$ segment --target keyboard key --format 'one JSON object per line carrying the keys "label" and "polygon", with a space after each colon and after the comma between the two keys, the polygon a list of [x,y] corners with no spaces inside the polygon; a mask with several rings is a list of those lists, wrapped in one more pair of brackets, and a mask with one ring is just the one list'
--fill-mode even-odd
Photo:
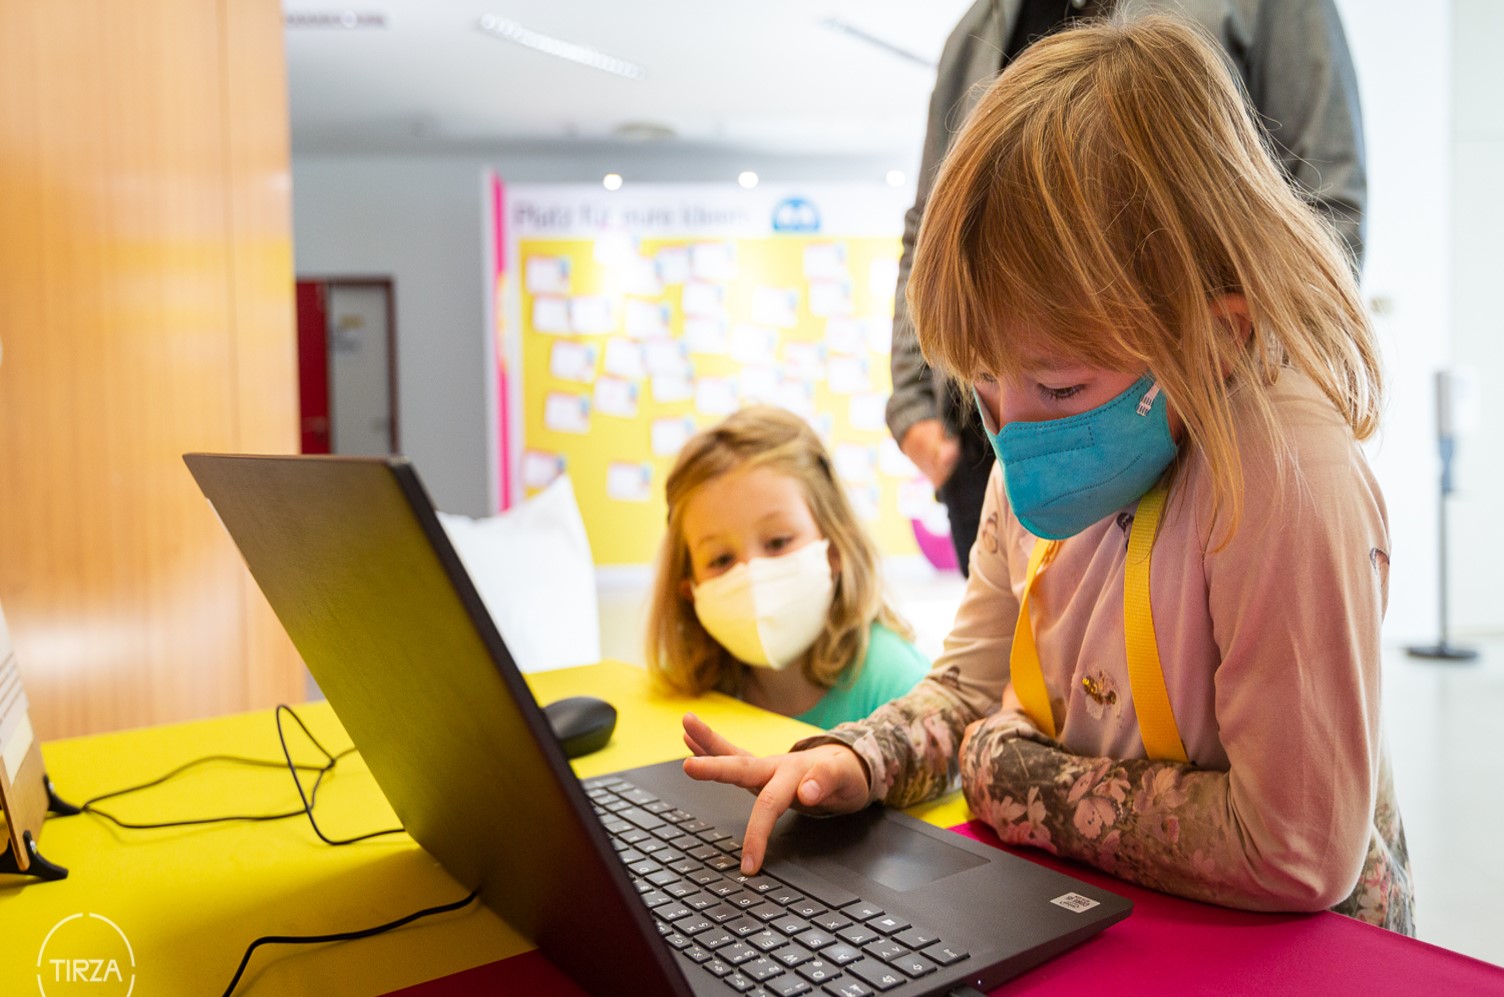
{"label": "keyboard key", "polygon": [[712,928],[714,924],[711,920],[698,913],[693,913],[686,917],[675,920],[673,924],[676,930],[680,933],[688,936],[692,936]]}
{"label": "keyboard key", "polygon": [[709,894],[697,891],[680,898],[680,902],[693,910],[704,911],[716,905],[719,901]]}
{"label": "keyboard key", "polygon": [[815,958],[798,967],[797,972],[812,983],[822,984],[840,975],[841,969],[827,960]]}
{"label": "keyboard key", "polygon": [[849,978],[845,978],[826,985],[823,989],[832,997],[870,997],[875,991],[860,982]]}
{"label": "keyboard key", "polygon": [[846,971],[854,975],[878,991],[886,991],[906,982],[906,978],[897,970],[871,959],[861,959],[844,967]]}
{"label": "keyboard key", "polygon": [[733,920],[725,922],[724,927],[739,938],[745,938],[750,935],[766,930],[761,923],[752,918],[744,916],[739,916]]}
{"label": "keyboard key", "polygon": [[655,886],[662,887],[666,887],[670,884],[679,881],[679,875],[669,870],[663,869],[645,877],[647,882]]}
{"label": "keyboard key", "polygon": [[885,913],[883,909],[874,904],[864,901],[860,901],[842,908],[842,913],[855,920],[864,921],[881,916]]}
{"label": "keyboard key", "polygon": [[[825,911],[815,915],[808,915],[812,923],[828,931],[834,932],[851,924],[850,919],[835,911]],[[791,905],[790,910],[797,912],[797,908]]]}
{"label": "keyboard key", "polygon": [[801,946],[794,944],[785,944],[772,953],[772,957],[784,965],[791,968],[796,967],[814,958],[814,954]]}
{"label": "keyboard key", "polygon": [[[662,888],[664,892],[677,899],[681,899],[691,894],[698,892],[697,887],[693,884],[676,878],[674,881],[662,883]],[[652,882],[652,876],[648,880]]]}
{"label": "keyboard key", "polygon": [[718,958],[714,958],[702,964],[703,968],[712,973],[718,977],[723,977],[733,972],[734,968],[729,964]]}
{"label": "keyboard key", "polygon": [[921,949],[937,941],[938,937],[935,933],[921,927],[915,926],[902,931],[894,936],[895,940],[911,949]]}
{"label": "keyboard key", "polygon": [[922,951],[923,955],[942,966],[948,966],[968,958],[968,953],[956,947],[944,944],[936,944]]}
{"label": "keyboard key", "polygon": [[671,805],[662,801],[655,801],[643,804],[643,809],[655,814],[660,814],[668,810],[673,809]]}
{"label": "keyboard key", "polygon": [[696,836],[702,841],[713,844],[721,841],[730,839],[732,836],[728,833],[712,827],[711,829],[699,832]]}
{"label": "keyboard key", "polygon": [[780,949],[788,945],[788,939],[782,935],[770,929],[763,928],[758,932],[747,937],[746,941],[765,953]]}
{"label": "keyboard key", "polygon": [[791,906],[805,900],[804,895],[785,885],[777,887],[763,895],[770,900],[785,906]]}
{"label": "keyboard key", "polygon": [[718,848],[730,854],[736,855],[740,853],[741,849],[741,839],[729,838],[724,840],[720,840],[715,843]]}
{"label": "keyboard key", "polygon": [[738,966],[743,963],[758,956],[758,950],[742,941],[736,941],[731,944],[721,947],[716,951],[717,957]]}
{"label": "keyboard key", "polygon": [[723,853],[713,845],[707,844],[703,844],[686,851],[689,856],[701,861],[706,861],[710,859],[720,857]]}
{"label": "keyboard key", "polygon": [[702,820],[695,818],[678,823],[681,831],[685,833],[695,834],[713,829],[711,825]]}
{"label": "keyboard key", "polygon": [[877,932],[861,924],[853,924],[837,932],[840,938],[855,946],[862,946],[877,940],[881,937]]}
{"label": "keyboard key", "polygon": [[678,932],[674,932],[664,936],[664,940],[669,944],[676,949],[683,949],[691,944],[691,940]]}
{"label": "keyboard key", "polygon": [[699,885],[707,887],[715,883],[722,881],[723,877],[718,873],[712,870],[706,869],[700,869],[689,873],[685,874],[685,878]]}
{"label": "keyboard key", "polygon": [[754,981],[738,972],[734,972],[722,978],[722,981],[735,990],[739,992],[746,992],[756,985]]}
{"label": "keyboard key", "polygon": [[654,815],[635,807],[631,807],[617,812],[616,816],[630,822],[645,831],[651,831],[664,825],[664,821]]}
{"label": "keyboard key", "polygon": [[639,788],[618,794],[623,798],[633,803],[641,805],[658,802],[658,798],[645,790]]}
{"label": "keyboard key", "polygon": [[733,942],[735,938],[730,933],[718,927],[702,933],[694,938],[694,942],[710,950],[715,951]]}
{"label": "keyboard key", "polygon": [[[778,879],[805,896],[811,897],[832,909],[842,908],[861,900],[857,895],[823,879],[800,866],[788,862],[775,861],[767,864],[764,870],[766,874]],[[791,900],[784,904],[795,902]]]}
{"label": "keyboard key", "polygon": [[799,997],[812,991],[813,987],[808,983],[798,977],[791,974],[787,974],[768,981],[764,984],[767,989],[778,997]]}
{"label": "keyboard key", "polygon": [[889,961],[891,965],[895,966],[911,977],[918,978],[936,970],[936,964],[921,956],[910,952]]}
{"label": "keyboard key", "polygon": [[811,929],[811,923],[801,918],[787,913],[780,917],[773,920],[770,925],[786,935],[796,935]]}
{"label": "keyboard key", "polygon": [[724,872],[735,869],[741,864],[737,857],[729,855],[722,855],[706,861],[706,865],[712,869]]}
{"label": "keyboard key", "polygon": [[663,816],[665,820],[677,824],[694,819],[692,815],[678,809],[674,809],[666,812]]}
{"label": "keyboard key", "polygon": [[[723,877],[716,877],[716,881],[702,883],[708,891],[724,898],[728,896],[742,892],[738,884]],[[696,878],[691,875],[691,879]]]}
{"label": "keyboard key", "polygon": [[618,851],[618,858],[625,865],[629,867],[634,864],[644,860],[648,857],[643,853],[635,849],[628,845]]}
{"label": "keyboard key", "polygon": [[679,860],[668,863],[666,867],[675,872],[681,875],[686,876],[704,867],[697,861],[686,857]]}
{"label": "keyboard key", "polygon": [[908,950],[889,939],[884,939],[865,946],[864,950],[867,955],[885,962],[891,962],[900,955],[908,954]]}
{"label": "keyboard key", "polygon": [[693,944],[681,950],[683,954],[690,958],[697,963],[703,963],[712,958],[713,954],[710,950],[705,949],[698,945]]}
{"label": "keyboard key", "polygon": [[852,946],[842,943],[829,946],[822,950],[821,957],[838,965],[844,965],[862,958],[862,954],[860,950]]}
{"label": "keyboard key", "polygon": [[886,935],[890,935],[909,927],[909,923],[900,917],[890,914],[885,914],[878,917],[868,919],[866,923],[871,927]]}
{"label": "keyboard key", "polygon": [[656,907],[668,902],[670,898],[668,895],[660,891],[655,890],[642,894],[641,898],[645,905],[650,908]]}
{"label": "keyboard key", "polygon": [[737,908],[717,902],[713,905],[704,909],[703,913],[713,921],[717,923],[727,923],[740,917],[741,913]]}
{"label": "keyboard key", "polygon": [[663,839],[672,847],[686,852],[690,849],[697,847],[702,843],[699,839],[693,836],[678,834],[673,837]]}
{"label": "keyboard key", "polygon": [[679,903],[674,903],[659,907],[654,910],[654,915],[661,920],[669,922],[675,921],[690,914],[691,910]]}
{"label": "keyboard key", "polygon": [[613,818],[602,822],[602,825],[609,834],[621,836],[625,840],[631,840],[626,838],[626,834],[631,830],[632,826],[623,820]]}
{"label": "keyboard key", "polygon": [[813,929],[794,937],[795,941],[813,950],[817,950],[832,944],[836,941],[835,937],[818,929]]}
{"label": "keyboard key", "polygon": [[653,856],[656,861],[668,861],[661,853],[672,850],[664,841],[654,837],[650,837],[637,844],[637,848]]}
{"label": "keyboard key", "polygon": [[[789,910],[796,915],[807,918],[813,918],[826,912],[823,906],[812,900],[804,899],[796,903],[789,905]],[[841,924],[836,927],[843,926],[850,921],[842,918]]]}
{"label": "keyboard key", "polygon": [[744,910],[751,908],[760,904],[760,898],[753,894],[741,890],[740,892],[726,896],[723,901]]}
{"label": "keyboard key", "polygon": [[763,921],[770,921],[775,918],[782,916],[785,912],[782,908],[773,903],[763,902],[749,909],[747,913]]}
{"label": "keyboard key", "polygon": [[738,967],[740,972],[759,982],[771,979],[783,972],[783,967],[768,958],[759,956],[742,964]]}

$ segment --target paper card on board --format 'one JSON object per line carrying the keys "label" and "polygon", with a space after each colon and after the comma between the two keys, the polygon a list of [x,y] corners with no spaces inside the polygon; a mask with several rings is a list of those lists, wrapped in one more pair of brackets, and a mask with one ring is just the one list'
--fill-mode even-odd
{"label": "paper card on board", "polygon": [[873,447],[857,444],[840,444],[835,448],[833,459],[838,476],[844,481],[850,484],[866,484],[875,481],[876,453]]}
{"label": "paper card on board", "polygon": [[880,520],[881,504],[881,494],[879,488],[874,485],[847,485],[846,492],[854,512],[859,520],[870,523]]}
{"label": "paper card on board", "polygon": [[672,456],[677,454],[695,431],[695,421],[688,417],[654,419],[651,425],[650,434],[652,452],[658,456]]}
{"label": "paper card on board", "polygon": [[667,338],[670,334],[670,311],[669,306],[660,302],[629,298],[626,302],[626,332],[629,337],[640,340]]}
{"label": "paper card on board", "polygon": [[595,374],[596,350],[594,346],[566,340],[553,342],[550,354],[550,373],[556,378],[583,383],[589,383],[594,380]]}
{"label": "paper card on board", "polygon": [[741,364],[775,364],[778,334],[773,330],[754,325],[739,324],[732,329],[729,341],[729,350],[731,358]]}
{"label": "paper card on board", "polygon": [[783,345],[784,371],[790,377],[808,381],[816,381],[824,376],[824,368],[823,364],[824,348],[821,344],[806,342],[788,342]]}
{"label": "paper card on board", "polygon": [[570,328],[576,333],[590,335],[606,334],[615,330],[616,322],[611,300],[603,295],[573,296],[569,301]]}
{"label": "paper card on board", "polygon": [[612,461],[607,467],[606,490],[609,497],[619,501],[646,502],[652,498],[652,470],[650,464]]}
{"label": "paper card on board", "polygon": [[536,332],[552,334],[567,334],[571,331],[569,314],[568,299],[563,297],[536,297],[533,303],[532,327]]}
{"label": "paper card on board", "polygon": [[531,295],[568,295],[570,288],[570,260],[566,257],[533,256],[528,258],[525,268],[525,288]]}
{"label": "paper card on board", "polygon": [[777,404],[809,421],[815,417],[814,388],[812,384],[804,380],[785,378],[779,384],[777,395]]}
{"label": "paper card on board", "polygon": [[880,258],[872,261],[869,266],[869,292],[875,300],[891,302],[895,298],[900,261],[896,258]]}
{"label": "paper card on board", "polygon": [[660,273],[659,261],[655,257],[635,255],[626,260],[623,287],[626,293],[650,297],[660,296],[663,290],[663,283]]}
{"label": "paper card on board", "polygon": [[674,375],[662,375],[651,378],[650,389],[654,402],[661,404],[681,403],[695,398],[695,385],[691,378]]}
{"label": "paper card on board", "polygon": [[658,274],[663,286],[683,284],[690,277],[689,253],[683,245],[661,248],[655,255]]}
{"label": "paper card on board", "polygon": [[695,384],[694,392],[695,408],[698,413],[709,416],[726,416],[737,410],[738,404],[735,382],[732,378],[701,378]]}
{"label": "paper card on board", "polygon": [[849,419],[853,428],[865,431],[883,431],[886,427],[886,396],[875,393],[861,393],[851,396],[849,403]]}
{"label": "paper card on board", "polygon": [[687,348],[685,343],[679,340],[659,340],[644,344],[644,361],[647,372],[653,376],[669,376],[690,377],[692,370],[687,355]]}
{"label": "paper card on board", "polygon": [[848,317],[831,317],[826,321],[824,343],[831,353],[852,356],[862,356],[867,349],[865,328],[859,320]]}
{"label": "paper card on board", "polygon": [[742,404],[762,403],[767,404],[778,404],[779,393],[781,381],[777,369],[770,366],[750,366],[742,369],[738,376],[738,390]]}
{"label": "paper card on board", "polygon": [[921,471],[902,452],[897,442],[890,437],[881,440],[878,450],[878,466],[881,473],[889,477],[907,481],[923,475]]}
{"label": "paper card on board", "polygon": [[846,279],[848,275],[845,243],[815,243],[805,246],[803,257],[803,270],[806,280],[837,280]]}
{"label": "paper card on board", "polygon": [[638,413],[638,388],[636,383],[622,379],[606,377],[596,382],[594,398],[596,411],[603,415],[624,418],[636,418]]}
{"label": "paper card on board", "polygon": [[685,316],[716,318],[723,318],[725,314],[724,289],[721,285],[700,281],[690,281],[684,285],[681,300],[681,309]]}
{"label": "paper card on board", "polygon": [[810,307],[811,313],[817,316],[841,316],[850,315],[854,309],[851,284],[844,280],[811,281],[809,285]]}
{"label": "paper card on board", "polygon": [[639,380],[646,376],[643,348],[642,344],[619,338],[610,338],[606,344],[604,363],[604,372],[610,375],[631,380]]}
{"label": "paper card on board", "polygon": [[693,277],[709,281],[726,281],[736,278],[736,264],[735,247],[729,242],[701,242],[690,246],[690,267]]}
{"label": "paper card on board", "polygon": [[830,390],[838,394],[848,395],[871,391],[872,387],[869,364],[865,357],[844,357],[834,356],[829,359],[827,366],[827,380]]}
{"label": "paper card on board", "polygon": [[751,313],[752,321],[756,324],[778,328],[793,328],[797,323],[797,316],[799,301],[799,292],[793,288],[758,286],[753,289]]}
{"label": "paper card on board", "polygon": [[550,392],[545,399],[544,424],[548,429],[558,432],[577,434],[584,434],[589,431],[590,419],[590,400],[587,396],[561,392]]}
{"label": "paper card on board", "polygon": [[684,321],[684,333],[683,338],[689,352],[693,354],[724,356],[729,350],[726,323],[723,317],[687,317]]}
{"label": "paper card on board", "polygon": [[521,475],[524,486],[529,489],[538,490],[545,488],[563,473],[565,468],[565,460],[560,454],[534,450],[526,450],[523,455],[521,465]]}
{"label": "paper card on board", "polygon": [[892,315],[885,316],[869,316],[861,320],[865,331],[868,348],[871,352],[881,355],[887,355],[891,354],[892,338]]}

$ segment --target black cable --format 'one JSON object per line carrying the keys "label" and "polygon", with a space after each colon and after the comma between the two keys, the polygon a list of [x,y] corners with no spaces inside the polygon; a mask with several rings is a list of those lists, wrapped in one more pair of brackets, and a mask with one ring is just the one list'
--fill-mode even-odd
{"label": "black cable", "polygon": [[381,925],[355,931],[320,935],[300,936],[263,936],[256,939],[248,946],[238,967],[222,997],[230,997],[241,979],[255,950],[263,944],[312,944],[360,939],[382,933],[402,926],[422,918],[460,909],[472,903],[478,896],[480,891],[478,887],[459,901],[424,909]]}
{"label": "black cable", "polygon": [[291,716],[318,750],[331,760],[327,768],[331,768],[345,752],[338,756],[332,755],[325,749],[295,712],[284,704],[278,704],[275,714],[279,740],[287,766],[304,807],[301,812],[306,813],[316,835],[323,841],[332,846],[342,846],[377,837],[405,832],[401,827],[372,832],[345,839],[331,839],[322,832],[313,816],[313,801],[323,774],[316,780],[310,794],[305,796],[303,786],[297,775],[297,767],[292,761],[282,725],[282,715],[284,711]]}

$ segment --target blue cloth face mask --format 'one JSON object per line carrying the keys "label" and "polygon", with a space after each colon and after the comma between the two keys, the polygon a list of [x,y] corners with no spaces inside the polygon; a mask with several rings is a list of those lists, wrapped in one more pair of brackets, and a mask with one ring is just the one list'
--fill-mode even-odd
{"label": "blue cloth face mask", "polygon": [[1146,374],[1116,398],[1096,408],[1070,417],[1038,422],[1011,422],[997,432],[994,420],[976,396],[985,432],[1002,466],[1007,494],[1015,516],[1033,535],[1053,541],[1070,537],[1142,497],[1156,482],[1178,453],[1168,425],[1167,403],[1154,380]]}

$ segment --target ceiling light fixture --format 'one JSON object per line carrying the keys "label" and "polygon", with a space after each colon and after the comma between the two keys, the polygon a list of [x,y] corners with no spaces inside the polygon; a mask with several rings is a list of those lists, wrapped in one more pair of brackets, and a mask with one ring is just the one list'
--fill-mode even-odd
{"label": "ceiling light fixture", "polygon": [[284,27],[291,29],[309,29],[332,28],[348,29],[385,28],[387,24],[385,14],[377,12],[362,12],[346,9],[330,11],[289,11],[284,14]]}
{"label": "ceiling light fixture", "polygon": [[759,181],[757,173],[750,171],[742,171],[738,177],[738,182],[741,187],[745,189],[751,189],[756,187]]}
{"label": "ceiling light fixture", "polygon": [[477,21],[477,29],[487,35],[606,72],[635,80],[642,80],[648,75],[642,66],[623,59],[607,55],[586,46],[569,42],[531,30],[517,23],[492,14],[486,14]]}
{"label": "ceiling light fixture", "polygon": [[621,175],[617,173],[608,173],[603,178],[602,182],[605,189],[609,191],[615,191],[620,189],[623,184],[623,179]]}

